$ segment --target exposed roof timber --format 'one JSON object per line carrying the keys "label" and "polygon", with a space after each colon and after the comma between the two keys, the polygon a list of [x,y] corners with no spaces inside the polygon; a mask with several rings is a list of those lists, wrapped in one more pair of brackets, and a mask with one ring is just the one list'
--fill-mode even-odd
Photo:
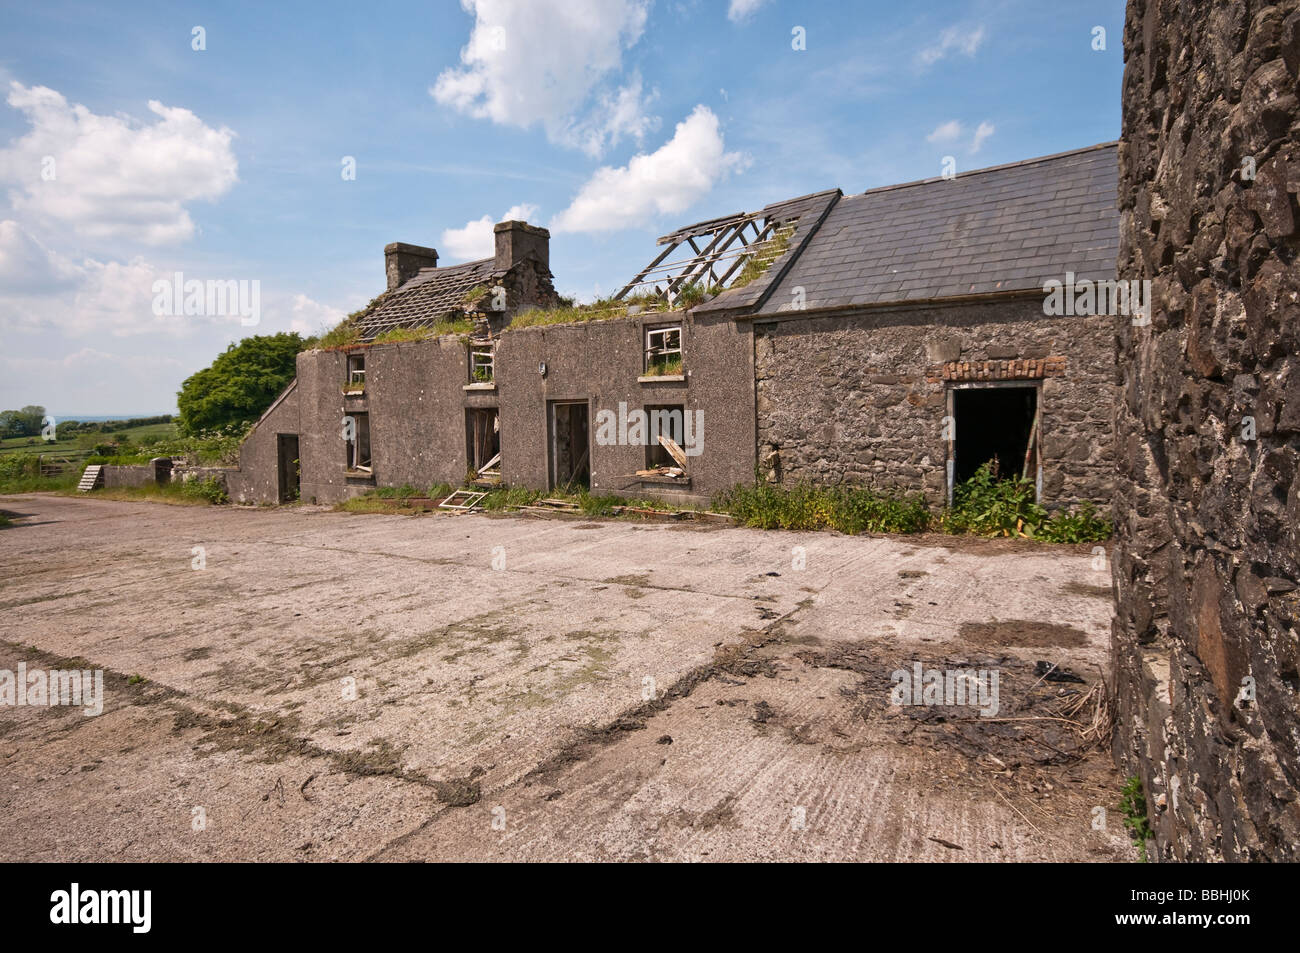
{"label": "exposed roof timber", "polygon": [[[650,286],[651,293],[673,299],[679,289],[707,278],[710,285],[721,286],[737,271],[741,263],[754,246],[766,240],[776,226],[776,217],[761,212],[733,215],[698,223],[661,238],[658,243],[666,245],[665,249],[613,297],[619,301],[636,288]],[[688,245],[694,254],[686,258],[665,262],[677,248],[684,244]],[[719,277],[718,265],[731,260],[731,266]],[[707,237],[711,239],[702,249],[696,241]],[[746,229],[753,229],[753,237],[746,237]],[[739,248],[731,248],[737,242],[741,243]],[[761,228],[758,221],[765,218]]]}

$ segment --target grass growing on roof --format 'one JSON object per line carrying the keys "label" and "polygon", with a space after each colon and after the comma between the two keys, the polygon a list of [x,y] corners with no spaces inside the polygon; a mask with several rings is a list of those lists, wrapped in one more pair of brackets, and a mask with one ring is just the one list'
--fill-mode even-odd
{"label": "grass growing on roof", "polygon": [[785,254],[795,230],[795,226],[791,225],[776,230],[771,238],[764,241],[744,256],[744,263],[729,289],[742,288],[756,280],[766,273],[771,264]]}

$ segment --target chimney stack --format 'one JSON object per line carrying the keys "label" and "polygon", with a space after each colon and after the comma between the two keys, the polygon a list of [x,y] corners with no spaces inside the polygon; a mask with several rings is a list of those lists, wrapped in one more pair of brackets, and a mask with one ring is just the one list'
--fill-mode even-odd
{"label": "chimney stack", "polygon": [[399,242],[387,244],[384,250],[387,284],[387,290],[392,291],[416,275],[421,268],[437,267],[438,255],[436,249]]}
{"label": "chimney stack", "polygon": [[517,221],[505,221],[494,226],[495,248],[495,259],[494,266],[497,271],[506,271],[525,260],[532,259],[541,272],[549,274],[549,230]]}

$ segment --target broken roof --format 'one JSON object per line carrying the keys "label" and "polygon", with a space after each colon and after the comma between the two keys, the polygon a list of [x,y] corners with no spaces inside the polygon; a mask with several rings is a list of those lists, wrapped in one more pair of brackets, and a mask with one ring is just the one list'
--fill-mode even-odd
{"label": "broken roof", "polygon": [[799,201],[830,196],[821,212],[806,207],[791,245],[762,278],[740,289],[728,290],[694,309],[700,311],[734,310],[741,314],[762,315],[792,310],[794,288],[803,288],[805,310],[902,303],[1040,290],[1047,279],[1063,280],[1068,270],[1080,278],[1114,278],[1118,245],[1117,144],[1107,143],[1078,150],[964,173],[947,180],[941,177],[840,197],[838,193],[819,193]]}
{"label": "broken roof", "polygon": [[370,341],[380,334],[394,328],[419,328],[435,324],[466,310],[465,298],[468,292],[478,286],[486,286],[502,278],[505,273],[496,269],[494,257],[446,267],[423,268],[413,277],[387,294],[358,320],[362,341]]}

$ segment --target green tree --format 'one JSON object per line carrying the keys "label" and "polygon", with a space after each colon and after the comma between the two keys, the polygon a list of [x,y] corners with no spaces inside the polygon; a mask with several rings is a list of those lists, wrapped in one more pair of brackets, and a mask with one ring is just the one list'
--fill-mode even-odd
{"label": "green tree", "polygon": [[193,435],[206,430],[217,430],[255,421],[296,375],[296,356],[309,343],[296,333],[279,333],[274,335],[248,337],[230,345],[208,368],[199,371],[185,380],[178,394],[178,429],[182,435]]}
{"label": "green tree", "polygon": [[7,410],[0,413],[0,437],[35,436],[40,434],[46,414],[45,408],[37,405],[29,405],[17,410]]}

